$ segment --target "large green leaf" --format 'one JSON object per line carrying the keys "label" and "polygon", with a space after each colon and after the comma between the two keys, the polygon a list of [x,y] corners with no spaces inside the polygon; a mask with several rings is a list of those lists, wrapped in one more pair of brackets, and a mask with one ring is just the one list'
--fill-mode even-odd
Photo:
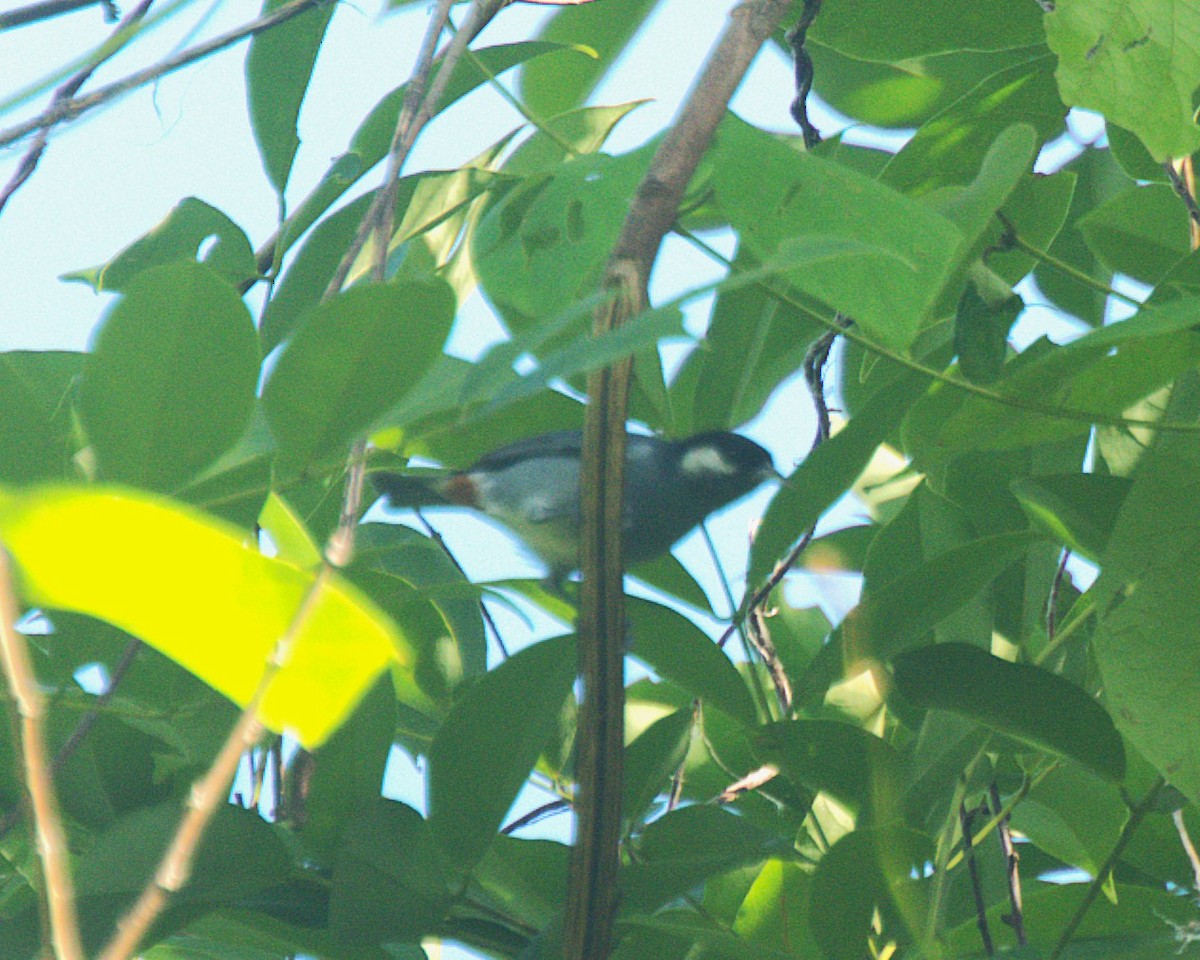
{"label": "large green leaf", "polygon": [[278,461],[285,471],[298,471],[309,465],[343,457],[346,446],[418,382],[440,354],[453,320],[455,305],[451,290],[441,283],[357,286],[334,297],[309,313],[280,357],[264,392],[264,405],[279,445]]}
{"label": "large green leaf", "polygon": [[1189,0],[1062,0],[1045,16],[1046,39],[1059,58],[1056,76],[1063,100],[1070,105],[1098,111],[1110,120],[1137,134],[1157,161],[1190,154],[1200,146],[1200,132],[1193,120],[1193,94],[1200,82],[1200,32],[1195,5]]}
{"label": "large green leaf", "polygon": [[[253,37],[246,58],[247,92],[250,118],[265,170],[277,193],[283,196],[300,141],[297,132],[298,116],[327,26],[336,8],[335,4],[320,4]],[[287,0],[265,0],[262,13],[266,14],[284,5]]]}
{"label": "large green leaf", "polygon": [[[23,595],[31,604],[85,613],[112,623],[154,647],[239,704],[247,703],[258,687],[277,643],[286,636],[314,582],[314,574],[264,556],[247,544],[242,533],[160,500],[118,489],[50,487],[0,497],[0,539],[17,561]],[[334,577],[321,591],[298,629],[286,661],[267,690],[259,715],[271,729],[293,733],[304,745],[315,746],[330,736],[388,662],[399,661],[396,677],[403,682],[413,662],[409,646],[376,608],[348,584]],[[422,702],[410,681],[405,683],[405,696]]]}
{"label": "large green leaf", "polygon": [[954,224],[936,212],[867,177],[809,153],[799,153],[780,140],[733,119],[722,126],[716,147],[714,184],[720,207],[751,252],[797,288],[850,316],[871,335],[893,349],[908,350],[960,252],[964,238]]}
{"label": "large green leaf", "polygon": [[806,47],[813,60],[815,89],[822,99],[841,113],[867,124],[885,127],[915,127],[923,123],[956,101],[989,76],[1021,59],[1031,59],[1045,53],[1044,43],[1020,49],[986,52],[960,49],[889,63],[848,56],[810,35]]}
{"label": "large green leaf", "polygon": [[[1200,478],[1200,450],[1192,434],[1163,434],[1142,459],[1102,559],[1102,574],[1090,593],[1100,616],[1092,644],[1112,714],[1125,736],[1176,787],[1194,802],[1200,798],[1200,719],[1191,705],[1200,702],[1200,650],[1195,641],[1195,624],[1200,616],[1200,595],[1194,587],[1200,572],[1200,521],[1195,508]],[[1169,408],[1168,416],[1194,418],[1198,403],[1196,386],[1189,382]]]}
{"label": "large green leaf", "polygon": [[607,0],[602,4],[594,3],[562,7],[547,20],[540,33],[540,40],[585,45],[562,53],[530,61],[521,71],[520,93],[528,109],[541,118],[547,119],[582,105],[613,67],[627,47],[634,35],[653,12],[660,0]]}
{"label": "large green leaf", "polygon": [[566,307],[594,293],[635,191],[650,161],[651,151],[644,149],[619,157],[593,153],[569,158],[549,173],[532,177],[488,209],[480,221],[473,237],[474,263],[482,288],[513,330],[525,330],[538,320],[559,315]]}
{"label": "large green leaf", "polygon": [[84,354],[54,351],[13,351],[0,354],[0,410],[4,411],[0,421],[0,481],[8,483],[25,483],[38,480],[62,478],[69,473],[71,448],[71,396],[84,364]]}
{"label": "large green leaf", "polygon": [[755,706],[743,679],[726,655],[690,620],[668,607],[645,600],[629,598],[627,608],[633,633],[634,655],[643,660],[659,675],[676,683],[706,704],[723,709],[730,717],[752,726],[756,720]]}
{"label": "large green leaf", "polygon": [[341,844],[330,891],[329,926],[336,939],[345,944],[360,945],[417,940],[436,931],[452,900],[452,892],[426,821],[412,808],[397,802],[379,798],[361,808],[348,825]]}
{"label": "large green leaf", "polygon": [[854,652],[886,657],[917,640],[971,600],[1023,555],[1036,538],[1033,534],[1018,532],[985,537],[945,551],[877,588],[864,591],[863,600],[843,625],[846,641]]}
{"label": "large green leaf", "polygon": [[536,643],[507,660],[467,691],[438,731],[429,754],[428,795],[430,828],[455,872],[468,872],[487,850],[541,751],[546,748],[576,674],[574,641],[568,636]]}
{"label": "large green leaf", "polygon": [[1172,189],[1165,184],[1148,184],[1129,188],[1099,204],[1078,221],[1078,226],[1090,248],[1102,265],[1112,272],[1123,273],[1143,283],[1155,285],[1190,251],[1190,242],[1187,212]]}
{"label": "large green leaf", "polygon": [[979,167],[985,155],[1001,132],[1014,124],[1025,123],[1033,126],[1041,143],[1060,133],[1066,111],[1058,97],[1051,72],[1053,59],[1046,56],[1013,65],[991,76],[925,124],[888,164],[882,176],[884,182],[909,194],[920,195],[942,186],[965,183]]}
{"label": "large green leaf", "polygon": [[892,659],[898,692],[919,706],[954,711],[1034,746],[1073,759],[1108,780],[1120,781],[1125,775],[1125,748],[1108,713],[1096,700],[1065,679],[1032,665],[1008,662],[971,645],[944,642],[908,651]]}
{"label": "large green leaf", "polygon": [[1012,49],[1042,42],[1041,16],[1036,6],[1014,5],[1004,0],[981,0],[966,7],[952,0],[927,0],[919,5],[900,0],[860,0],[852,4],[835,4],[821,11],[811,31],[816,39],[848,55],[868,60],[895,62],[926,55],[959,50],[983,51]]}
{"label": "large green leaf", "polygon": [[104,478],[159,490],[173,489],[211,463],[245,433],[254,403],[260,358],[250,314],[233,288],[202,264],[179,262],[136,274],[102,325],[84,370],[79,410]]}
{"label": "large green leaf", "polygon": [[201,261],[230,284],[236,286],[253,279],[258,273],[254,252],[244,232],[223,212],[194,197],[186,197],[150,233],[131,244],[104,265],[67,274],[63,279],[84,281],[97,290],[123,290],[142,272],[168,263]]}

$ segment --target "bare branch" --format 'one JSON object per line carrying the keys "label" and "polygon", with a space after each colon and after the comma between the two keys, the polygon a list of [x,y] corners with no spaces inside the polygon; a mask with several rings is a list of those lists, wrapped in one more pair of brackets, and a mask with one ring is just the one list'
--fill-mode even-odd
{"label": "bare branch", "polygon": [[292,2],[220,36],[182,51],[151,66],[105,86],[84,97],[67,99],[53,104],[39,115],[0,132],[0,147],[6,146],[40,130],[48,130],[135,89],[150,83],[223,49],[286,21],[328,0],[294,0]]}
{"label": "bare branch", "polygon": [[42,730],[43,702],[33,671],[25,638],[15,627],[22,613],[14,591],[9,554],[0,546],[0,655],[9,691],[19,717],[20,751],[24,769],[24,776],[43,873],[45,904],[55,957],[59,960],[83,960],[73,889],[68,863],[68,847],[59,812]]}
{"label": "bare branch", "polygon": [[[110,59],[123,49],[124,44],[116,42],[132,25],[140,21],[147,13],[154,0],[143,0],[118,24],[110,38],[110,46],[102,57],[77,72],[56,90],[51,102],[51,108],[72,98],[100,65]],[[0,214],[17,190],[26,182],[36,169],[48,145],[49,131],[44,129],[38,133],[30,147],[19,163],[15,172],[0,193]]]}
{"label": "bare branch", "polygon": [[103,8],[106,21],[111,22],[117,18],[113,0],[42,0],[8,12],[0,13],[0,32],[53,18],[90,7],[99,6]]}

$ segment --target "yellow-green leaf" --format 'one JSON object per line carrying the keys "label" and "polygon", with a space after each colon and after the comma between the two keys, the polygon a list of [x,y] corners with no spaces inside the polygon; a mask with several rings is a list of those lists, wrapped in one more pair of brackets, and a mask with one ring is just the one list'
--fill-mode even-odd
{"label": "yellow-green leaf", "polygon": [[[232,528],[163,500],[121,488],[76,488],[51,485],[16,494],[0,491],[0,541],[16,560],[23,597],[31,604],[79,612],[103,619],[142,639],[242,706],[253,696],[277,641],[284,636],[313,583],[316,574],[262,554]],[[264,697],[259,716],[268,727],[293,734],[307,747],[317,746],[335,730],[390,660],[399,660],[401,682],[411,676],[412,652],[391,622],[371,602],[339,577],[328,580],[305,622],[300,627],[289,655]],[[415,684],[403,693],[419,698]]]}

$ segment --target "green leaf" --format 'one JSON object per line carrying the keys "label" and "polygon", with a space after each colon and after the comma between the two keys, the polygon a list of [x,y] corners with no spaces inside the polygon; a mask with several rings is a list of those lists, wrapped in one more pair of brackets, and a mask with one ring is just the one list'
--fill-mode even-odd
{"label": "green leaf", "polygon": [[[1200,452],[1192,434],[1163,434],[1142,458],[1103,557],[1101,576],[1089,593],[1100,618],[1091,642],[1110,710],[1123,734],[1168,781],[1194,802],[1200,795],[1200,717],[1179,705],[1200,702],[1200,651],[1195,642],[1194,624],[1200,615],[1200,598],[1193,586],[1200,573],[1200,526],[1195,509],[1200,472]],[[1178,387],[1167,414],[1172,419],[1193,419],[1199,406],[1196,387],[1190,380]]]}
{"label": "green leaf", "polygon": [[[336,8],[336,4],[320,4],[252,38],[246,59],[247,91],[250,120],[266,173],[277,193],[283,196],[300,141],[297,132],[298,116],[329,21]],[[262,14],[266,14],[284,5],[287,0],[264,0]]]}
{"label": "green leaf", "polygon": [[[311,758],[311,763],[297,763],[299,756],[289,765],[287,787],[281,799],[281,808],[286,818],[295,809],[303,809],[304,819],[300,833],[306,847],[325,863],[334,863],[346,835],[358,832],[363,814],[375,811],[380,801],[384,775],[396,728],[396,698],[390,676],[379,678],[348,719]],[[298,802],[298,808],[290,806],[294,800]]]}
{"label": "green leaf", "polygon": [[876,393],[862,410],[838,433],[818,446],[788,478],[771,502],[752,547],[747,582],[753,586],[762,583],[773,567],[835,501],[846,492],[862,472],[877,448],[888,438],[899,424],[909,406],[925,388],[924,379],[905,373]]}
{"label": "green leaf", "polygon": [[264,405],[279,444],[278,461],[286,471],[299,471],[309,465],[343,457],[345,447],[412,388],[440,354],[454,317],[454,296],[444,283],[355,286],[315,308],[305,319],[280,357],[264,391]]}
{"label": "green leaf", "polygon": [[329,926],[336,941],[353,945],[380,944],[390,941],[416,941],[439,930],[441,920],[454,899],[428,825],[414,809],[398,802],[379,798],[359,811],[344,835],[332,879],[329,908]]}
{"label": "green leaf", "polygon": [[963,184],[980,166],[988,151],[1002,131],[1014,124],[1025,123],[1034,127],[1039,142],[1045,142],[1061,131],[1066,111],[1058,97],[1051,71],[1053,59],[1045,56],[1011,66],[989,77],[923,126],[888,164],[881,179],[894,188],[916,196],[947,185]]}
{"label": "green leaf", "polygon": [[876,589],[870,582],[859,605],[851,614],[846,626],[860,643],[867,645],[874,655],[886,657],[919,639],[952,614],[964,606],[1008,568],[1018,561],[1038,537],[1024,531],[987,536],[944,551]]}
{"label": "green leaf", "polygon": [[657,6],[659,0],[608,0],[603,4],[585,4],[558,8],[544,24],[539,38],[545,41],[587,45],[564,53],[532,61],[521,70],[520,96],[528,109],[541,118],[552,117],[582,105],[612,69],[635,35]]}
{"label": "green leaf", "polygon": [[123,250],[105,265],[65,275],[64,279],[84,281],[98,291],[124,291],[137,276],[143,272],[166,264],[182,261],[186,263],[195,262],[207,241],[214,241],[204,252],[202,262],[228,283],[236,287],[257,277],[259,273],[254,252],[244,232],[223,212],[196,198],[188,197],[183,200],[152,231]]}
{"label": "green leaf", "polygon": [[574,642],[569,636],[536,643],[511,657],[466,692],[437,733],[429,753],[428,794],[430,829],[456,872],[468,872],[486,852],[534,764],[551,737],[576,674]]}
{"label": "green leaf", "polygon": [[798,864],[782,859],[773,859],[764,864],[738,909],[732,929],[748,944],[761,949],[773,949],[785,943],[796,957],[810,955],[816,950],[814,935],[809,923],[806,910],[811,890],[811,874]]}
{"label": "green leaf", "polygon": [[62,351],[13,351],[0,354],[0,409],[5,413],[0,419],[0,482],[19,484],[40,480],[62,478],[70,474],[72,446],[71,398],[85,361],[84,354]]}
{"label": "green leaf", "polygon": [[1187,0],[1063,0],[1045,15],[1046,38],[1059,60],[1056,76],[1062,97],[1068,105],[1092,109],[1138,135],[1157,162],[1189,154],[1200,147],[1200,133],[1193,120],[1193,94],[1200,82],[1200,37],[1195,26],[1195,7]]}
{"label": "green leaf", "polygon": [[[1200,356],[1200,338],[1194,330],[1198,298],[1185,298],[1159,306],[1146,305],[1132,318],[1108,325],[1061,348],[1047,343],[1027,351],[1019,363],[1009,363],[1007,375],[996,381],[990,389],[1014,399],[1013,405],[986,397],[969,396],[939,383],[911,409],[904,426],[905,447],[925,470],[965,450],[1004,450],[1075,436],[1090,429],[1089,417],[1100,419],[1115,417],[1192,367]],[[1061,408],[1068,413],[1061,417],[1022,406]]]}
{"label": "green leaf", "polygon": [[1078,766],[1066,765],[1060,767],[1038,782],[1015,808],[1011,818],[1013,827],[1041,849],[1062,861],[1097,876],[1116,843],[1128,816],[1128,810],[1117,787],[1104,781]]}
{"label": "green leaf", "polygon": [[[1085,241],[1077,225],[1091,210],[1129,186],[1129,180],[1108,150],[1087,149],[1066,167],[1066,171],[1076,175],[1077,182],[1065,225],[1047,251],[1054,259],[1070,265],[1102,286],[1110,284],[1112,273],[1100,264]],[[1041,262],[1035,268],[1035,277],[1039,288],[1058,306],[1094,327],[1101,326],[1105,316],[1107,297],[1103,291],[1070,275],[1048,262]]]}
{"label": "green leaf", "polygon": [[177,263],[142,272],[132,281],[100,327],[81,385],[80,413],[104,478],[165,491],[176,487],[210,464],[245,433],[254,403],[260,358],[250,314],[236,293],[208,267],[192,263]]}
{"label": "green leaf", "polygon": [[1008,333],[1024,308],[1024,302],[1016,294],[998,303],[990,303],[982,298],[974,285],[968,285],[964,290],[955,315],[955,348],[963,375],[973,382],[987,384],[999,378],[1006,357]]}
{"label": "green leaf", "polygon": [[720,648],[692,622],[671,608],[645,600],[629,598],[626,605],[633,631],[634,655],[645,662],[659,675],[675,683],[708,705],[718,707],[731,717],[750,727],[756,723],[757,713],[744,679]]}
{"label": "green leaf", "polygon": [[1045,529],[1067,548],[1097,563],[1106,549],[1111,534],[1131,485],[1127,478],[1098,474],[1062,474],[1018,479],[1012,488],[1029,517]]}
{"label": "green leaf", "polygon": [[[321,181],[297,207],[284,226],[276,256],[280,256],[356,183],[386,156],[408,85],[403,85],[386,94],[360,123],[346,152],[335,159]],[[513,67],[530,59],[563,49],[560,44],[538,41],[500,45],[474,51],[472,57],[459,62],[439,104],[439,111],[444,111],[471,92]],[[436,76],[436,65],[429,81]]]}
{"label": "green leaf", "polygon": [[1143,283],[1157,284],[1191,250],[1187,212],[1172,188],[1164,184],[1148,184],[1128,188],[1096,206],[1077,223],[1088,245],[1102,265],[1112,272],[1123,273]]}
{"label": "green leaf", "polygon": [[972,645],[944,642],[896,655],[892,662],[897,690],[906,698],[923,707],[948,710],[969,717],[990,728],[1057,755],[1073,759],[1106,779],[1119,782],[1125,775],[1124,745],[1109,715],[1096,700],[1065,679],[1034,666],[1002,660]]}
{"label": "green leaf", "polygon": [[812,58],[816,87],[821,99],[843,114],[870,125],[896,128],[917,127],[955,102],[988,77],[1022,59],[1031,59],[1045,53],[1044,43],[1020,49],[990,52],[956,49],[937,54],[888,63],[847,56],[813,37],[811,31],[806,46]]}
{"label": "green leaf", "polygon": [[[276,644],[286,635],[314,581],[314,574],[259,554],[239,531],[147,496],[106,488],[76,489],[51,486],[0,498],[0,538],[17,561],[23,594],[32,604],[88,614],[110,622],[149,644],[240,705],[245,705],[258,687]],[[336,577],[324,587],[300,626],[287,660],[270,685],[259,711],[263,722],[273,730],[293,733],[305,746],[314,747],[332,734],[387,663],[398,660],[397,677],[402,681],[413,660],[409,646],[372,604]],[[403,694],[422,702],[409,680]]]}
{"label": "green leaf", "polygon": [[[677,398],[686,383],[692,408],[689,431],[729,429],[755,418],[780,382],[801,367],[808,347],[825,329],[810,316],[771,291],[765,284],[749,284],[720,289],[704,339],[699,343],[672,384],[672,395]],[[731,272],[735,276],[747,270],[758,270],[762,264],[741,244]]]}
{"label": "green leaf", "polygon": [[898,913],[910,929],[917,929],[926,909],[913,879],[933,857],[932,845],[924,835],[896,826],[883,829],[856,830],[844,836],[821,858],[814,876],[808,906],[808,924],[826,960],[857,960],[869,954],[868,941],[874,909],[878,906],[885,914],[885,936],[896,937],[904,929],[894,930],[886,922],[893,913]]}
{"label": "green leaf", "polygon": [[672,780],[686,757],[692,736],[693,714],[692,710],[680,710],[658,719],[628,745],[625,752],[622,813],[626,819],[636,821],[646,816],[649,808],[656,797],[670,790]]}
{"label": "green leaf", "polygon": [[567,159],[547,173],[533,176],[488,208],[479,221],[473,239],[474,265],[484,291],[511,328],[519,332],[546,318],[554,317],[581,299],[594,294],[636,188],[641,181],[652,155],[646,148],[618,157],[589,153]]}
{"label": "green leaf", "polygon": [[812,28],[813,37],[851,57],[892,63],[926,55],[959,50],[983,51],[1004,50],[1040,44],[1043,38],[1041,16],[1036,7],[1015,6],[1005,0],[980,0],[966,8],[952,0],[930,0],[918,5],[899,0],[859,0],[853,4],[834,5],[821,11]]}
{"label": "green leaf", "polygon": [[569,849],[565,844],[548,840],[528,840],[499,834],[471,877],[512,916],[523,920],[537,929],[544,929],[552,923],[562,910],[566,897]]}
{"label": "green leaf", "polygon": [[719,204],[743,243],[772,270],[804,292],[854,318],[867,332],[894,350],[909,349],[929,308],[950,272],[964,239],[958,229],[943,216],[871,179],[811,153],[799,153],[781,141],[737,120],[725,122],[717,140],[714,183]]}
{"label": "green leaf", "polygon": [[856,726],[832,720],[792,720],[773,723],[763,728],[757,736],[757,751],[791,780],[815,792],[824,791],[856,813],[869,815],[884,823],[893,813],[901,782],[899,754],[890,744]]}

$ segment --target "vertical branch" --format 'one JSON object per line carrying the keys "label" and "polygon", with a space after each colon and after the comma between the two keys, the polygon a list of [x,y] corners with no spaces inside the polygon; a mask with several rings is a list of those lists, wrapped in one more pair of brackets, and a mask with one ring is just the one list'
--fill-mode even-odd
{"label": "vertical branch", "polygon": [[965,804],[960,802],[959,809],[963,849],[968,868],[976,910],[977,924],[984,949],[988,957],[994,957],[995,951],[989,928],[978,865],[975,854],[972,823],[975,811],[966,809]]}
{"label": "vertical branch", "polygon": [[[581,474],[582,514],[581,548],[582,588],[578,628],[580,665],[584,694],[579,729],[578,802],[564,938],[564,956],[570,960],[602,960],[610,952],[618,893],[615,882],[619,860],[625,630],[621,536],[625,430],[631,363],[626,361],[591,375]],[[791,0],[751,0],[737,5],[675,121],[661,143],[636,194],[607,267],[603,285],[618,295],[600,306],[593,323],[594,333],[619,327],[646,303],[649,276],[664,236],[671,227],[687,187],[733,95],[760,48],[791,8]]]}
{"label": "vertical branch", "polygon": [[10,695],[18,713],[20,737],[19,749],[23,763],[23,772],[43,874],[45,905],[55,957],[59,960],[83,960],[71,878],[68,866],[68,849],[57,802],[42,730],[43,701],[35,679],[25,638],[16,628],[21,612],[14,593],[10,559],[6,551],[0,546],[0,656]]}
{"label": "vertical branch", "polygon": [[1019,855],[1015,850],[1008,814],[1003,814],[1003,805],[996,781],[992,780],[989,786],[989,793],[993,810],[999,818],[997,831],[1002,851],[1005,859],[1007,884],[1011,909],[1009,920],[1019,945],[1023,946],[1028,943],[1023,920],[1023,907],[1019,869]]}

